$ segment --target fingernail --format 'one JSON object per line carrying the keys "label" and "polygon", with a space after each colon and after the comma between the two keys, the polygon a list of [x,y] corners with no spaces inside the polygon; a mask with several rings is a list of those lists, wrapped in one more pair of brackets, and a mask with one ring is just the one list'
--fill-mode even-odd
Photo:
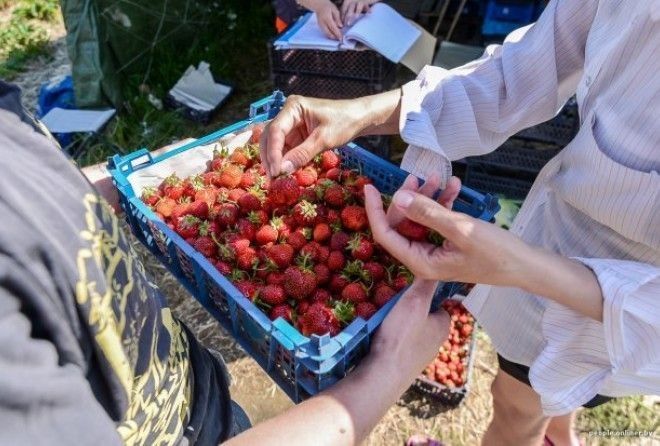
{"label": "fingernail", "polygon": [[396,205],[405,208],[409,207],[410,205],[413,201],[414,197],[411,193],[404,191],[399,191],[394,195],[393,200]]}
{"label": "fingernail", "polygon": [[294,172],[295,168],[292,162],[288,160],[284,160],[286,161],[283,161],[281,166],[281,170],[283,174],[290,174]]}

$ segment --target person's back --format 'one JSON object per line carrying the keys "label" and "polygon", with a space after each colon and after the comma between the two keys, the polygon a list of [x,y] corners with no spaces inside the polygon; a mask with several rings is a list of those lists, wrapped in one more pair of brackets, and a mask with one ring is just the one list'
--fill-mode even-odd
{"label": "person's back", "polygon": [[0,236],[0,347],[0,444],[216,444],[230,434],[231,413],[227,379],[222,367],[171,314],[158,290],[150,283],[141,264],[126,239],[111,208],[95,192],[78,169],[49,140],[20,119],[16,110],[4,110],[1,104],[18,104],[17,94],[0,81],[0,214],[3,220]]}

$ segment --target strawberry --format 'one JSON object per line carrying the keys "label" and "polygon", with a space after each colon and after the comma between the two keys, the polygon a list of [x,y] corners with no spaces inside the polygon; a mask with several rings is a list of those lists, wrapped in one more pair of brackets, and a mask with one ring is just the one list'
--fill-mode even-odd
{"label": "strawberry", "polygon": [[224,166],[220,172],[220,176],[219,180],[221,185],[230,189],[236,188],[240,184],[243,173],[243,167],[237,164],[228,163]]}
{"label": "strawberry", "polygon": [[292,323],[293,310],[290,305],[286,304],[281,304],[283,305],[278,305],[273,307],[269,313],[269,317],[271,320],[275,320],[280,317],[290,323]]}
{"label": "strawberry", "polygon": [[237,188],[230,188],[232,189],[228,189],[227,197],[227,201],[232,201],[230,202],[238,203],[238,200],[244,195],[248,193],[248,192],[243,189]]}
{"label": "strawberry", "polygon": [[365,230],[368,225],[368,221],[366,212],[364,208],[360,206],[354,205],[345,207],[340,214],[343,226],[348,229],[356,232]]}
{"label": "strawberry", "polygon": [[259,292],[259,288],[254,282],[247,280],[241,280],[234,284],[237,289],[246,297],[252,301],[256,298]]}
{"label": "strawberry", "polygon": [[210,209],[215,203],[217,199],[218,193],[217,189],[210,187],[212,188],[204,188],[196,191],[194,199],[196,201],[201,201],[206,202]]}
{"label": "strawberry", "polygon": [[237,165],[240,165],[245,167],[249,165],[250,164],[250,160],[248,156],[244,150],[240,149],[237,149],[233,151],[229,157],[229,161]]}
{"label": "strawberry", "polygon": [[341,293],[344,288],[349,284],[349,280],[344,276],[335,272],[331,278],[328,288],[335,293]]}
{"label": "strawberry", "polygon": [[373,244],[363,236],[359,234],[355,234],[355,236],[349,241],[348,248],[354,258],[360,260],[365,261],[370,260],[373,254]]}
{"label": "strawberry", "polygon": [[185,215],[187,216],[180,217],[176,225],[176,229],[180,236],[184,238],[184,239],[193,238],[198,235],[200,219],[196,217],[191,215]]}
{"label": "strawberry", "polygon": [[397,291],[400,291],[406,287],[412,282],[411,278],[409,274],[400,273],[393,279],[392,284],[393,288]]}
{"label": "strawberry", "polygon": [[389,286],[385,284],[379,284],[375,289],[372,301],[379,309],[386,304],[392,297],[396,295],[396,291]]}
{"label": "strawberry", "polygon": [[196,217],[200,219],[205,219],[208,217],[209,209],[209,205],[204,201],[194,201],[188,205],[185,215],[191,215]]}
{"label": "strawberry", "polygon": [[407,218],[404,218],[396,227],[397,232],[408,239],[414,241],[426,241],[427,237],[429,236],[430,230],[426,227]]}
{"label": "strawberry", "polygon": [[350,283],[342,290],[341,295],[342,299],[346,301],[356,303],[366,301],[368,298],[367,292],[364,286],[360,283],[354,282],[355,283]]}
{"label": "strawberry", "polygon": [[299,324],[301,331],[304,336],[310,336],[313,334],[319,335],[330,334],[332,337],[339,333],[341,326],[340,322],[332,309],[321,303],[312,303],[309,307],[299,319]]}
{"label": "strawberry", "polygon": [[262,225],[257,231],[255,235],[255,239],[257,243],[262,246],[271,243],[275,243],[278,238],[278,231],[270,225]]}
{"label": "strawberry", "polygon": [[317,216],[316,210],[317,206],[307,201],[303,200],[296,205],[293,210],[293,215],[297,224],[301,226],[308,226],[314,224]]}
{"label": "strawberry", "polygon": [[344,268],[345,264],[345,258],[344,254],[340,251],[331,251],[328,258],[327,263],[328,268],[332,271],[340,271]]}
{"label": "strawberry", "polygon": [[285,243],[274,245],[268,249],[268,257],[280,268],[284,268],[288,267],[291,263],[294,255],[294,250],[292,246],[288,244]]}
{"label": "strawberry", "polygon": [[193,200],[194,200],[197,192],[205,187],[203,179],[200,175],[194,175],[185,179],[182,184],[184,188],[183,195]]}
{"label": "strawberry", "polygon": [[250,241],[255,240],[257,229],[254,224],[247,219],[242,218],[237,221],[236,229],[241,236],[246,239]]}
{"label": "strawberry", "polygon": [[161,197],[157,189],[150,187],[146,187],[142,192],[141,196],[141,200],[150,206],[155,206],[159,201]]}
{"label": "strawberry", "polygon": [[334,209],[329,209],[326,218],[327,225],[328,223],[334,231],[338,231],[341,230],[341,220],[340,215],[338,211]]}
{"label": "strawberry", "polygon": [[312,294],[317,286],[315,274],[303,265],[302,267],[294,266],[289,266],[285,271],[284,288],[288,296],[294,299],[299,300],[304,299]]}
{"label": "strawberry", "polygon": [[300,250],[300,254],[303,256],[308,257],[311,261],[316,262],[319,260],[319,252],[320,246],[316,241],[312,241],[305,244]]}
{"label": "strawberry", "polygon": [[361,317],[362,319],[367,320],[376,313],[377,309],[375,305],[370,302],[359,302],[355,307],[355,312],[357,317]]}
{"label": "strawberry", "polygon": [[269,220],[268,215],[264,210],[258,210],[249,212],[247,217],[249,221],[253,224],[257,226],[262,226],[268,223]]}
{"label": "strawberry", "polygon": [[296,203],[300,195],[299,187],[295,178],[288,176],[277,177],[270,185],[269,195],[272,202],[276,205],[281,205],[290,206]]}
{"label": "strawberry", "polygon": [[330,243],[330,250],[342,251],[346,248],[350,240],[350,236],[346,233],[342,231],[334,233],[331,238]]}
{"label": "strawberry", "polygon": [[163,195],[168,197],[174,200],[178,200],[182,197],[184,192],[184,188],[182,182],[178,176],[174,173],[169,176],[165,178],[159,187]]}
{"label": "strawberry", "polygon": [[320,285],[326,285],[330,279],[331,272],[327,265],[321,263],[314,265],[313,270],[316,276],[317,283]]}
{"label": "strawberry", "polygon": [[341,161],[339,157],[335,152],[331,151],[326,151],[321,154],[321,161],[320,166],[323,171],[328,171],[331,169],[337,168],[340,164]]}
{"label": "strawberry", "polygon": [[311,303],[306,300],[303,301],[298,301],[296,305],[296,311],[297,317],[299,317],[305,313],[309,308]]}
{"label": "strawberry", "polygon": [[324,289],[318,288],[311,297],[310,300],[313,303],[317,302],[325,304],[329,304],[332,298],[331,294],[328,291]]}
{"label": "strawberry", "polygon": [[238,206],[232,203],[223,203],[220,208],[216,220],[219,223],[220,227],[224,228],[235,225],[238,219],[239,210]]}
{"label": "strawberry", "polygon": [[160,213],[163,217],[168,218],[171,216],[174,209],[177,204],[176,201],[168,197],[162,197],[156,205],[156,212]]}
{"label": "strawberry", "polygon": [[273,272],[269,272],[266,278],[266,283],[272,285],[282,285],[285,277],[283,272],[273,271]]}
{"label": "strawberry", "polygon": [[264,130],[265,125],[263,124],[255,124],[252,128],[252,133],[250,139],[250,143],[253,144],[258,144],[260,141],[261,136]]}
{"label": "strawberry", "polygon": [[295,251],[299,251],[307,242],[307,240],[304,235],[300,232],[296,231],[291,233],[287,238],[288,243]]}
{"label": "strawberry", "polygon": [[265,285],[261,290],[260,295],[260,299],[267,304],[273,306],[283,304],[286,302],[286,297],[284,289],[279,285]]}
{"label": "strawberry", "polygon": [[207,236],[203,236],[196,239],[193,245],[195,249],[206,257],[213,257],[217,251],[217,247],[214,241],[209,237]]}
{"label": "strawberry", "polygon": [[380,282],[384,278],[386,273],[385,269],[381,263],[371,261],[365,263],[363,267],[367,277],[372,283]]}
{"label": "strawberry", "polygon": [[252,247],[247,247],[242,250],[242,252],[237,252],[236,258],[237,266],[243,270],[248,271],[254,269],[258,264],[258,257],[256,252]]}
{"label": "strawberry", "polygon": [[307,187],[309,188],[304,188],[301,192],[300,199],[303,200],[307,201],[311,203],[317,203],[319,200],[319,198],[315,189],[316,188]]}
{"label": "strawberry", "polygon": [[253,193],[249,192],[242,195],[238,198],[237,203],[240,209],[243,214],[247,214],[252,211],[261,210],[262,208],[262,203],[259,197]]}
{"label": "strawberry", "polygon": [[341,177],[341,170],[338,168],[330,168],[326,173],[326,179],[328,179],[334,181],[340,181]]}
{"label": "strawberry", "polygon": [[228,264],[228,263],[221,260],[218,260],[215,264],[216,269],[222,274],[224,275],[228,275],[230,274],[232,270],[231,265]]}
{"label": "strawberry", "polygon": [[306,187],[310,186],[316,183],[318,176],[317,172],[312,166],[307,166],[294,172],[294,176],[299,186]]}
{"label": "strawberry", "polygon": [[258,180],[259,176],[257,174],[254,170],[251,169],[246,171],[242,174],[241,180],[239,184],[239,187],[246,189],[250,188],[256,184]]}
{"label": "strawberry", "polygon": [[347,194],[346,190],[340,185],[336,183],[326,189],[324,193],[323,198],[328,205],[336,208],[340,208],[344,206]]}
{"label": "strawberry", "polygon": [[319,246],[317,250],[317,260],[315,261],[322,263],[326,263],[329,257],[330,251],[330,249],[326,246]]}

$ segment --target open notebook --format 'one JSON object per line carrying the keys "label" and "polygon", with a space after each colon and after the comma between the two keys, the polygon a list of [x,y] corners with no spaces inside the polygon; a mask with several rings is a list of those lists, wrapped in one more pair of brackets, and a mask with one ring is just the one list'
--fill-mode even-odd
{"label": "open notebook", "polygon": [[371,7],[370,12],[361,16],[352,26],[343,28],[343,39],[339,41],[326,37],[319,27],[316,14],[309,14],[301,19],[292,29],[275,42],[276,49],[314,49],[331,50],[354,49],[360,45],[364,45],[378,52],[391,61],[398,63],[421,35],[421,31],[409,22],[388,5],[381,3],[377,3]]}

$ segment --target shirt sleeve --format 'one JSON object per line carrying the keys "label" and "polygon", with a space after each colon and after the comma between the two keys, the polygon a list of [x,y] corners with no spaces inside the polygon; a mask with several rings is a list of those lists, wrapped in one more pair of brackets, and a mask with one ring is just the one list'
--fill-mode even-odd
{"label": "shirt sleeve", "polygon": [[621,260],[576,258],[596,274],[603,293],[603,321],[599,322],[583,316],[563,306],[553,303],[548,304],[543,318],[542,327],[546,345],[530,369],[530,382],[541,396],[544,412],[548,415],[557,415],[568,412],[585,403],[599,393],[608,395],[607,390],[610,384],[626,389],[628,394],[660,394],[660,308],[657,303],[660,292],[660,268],[643,263]]}
{"label": "shirt sleeve", "polygon": [[[110,445],[121,444],[120,438],[112,421],[95,398],[81,368],[71,363],[61,363],[57,350],[49,340],[35,336],[40,330],[32,325],[29,317],[24,312],[23,300],[17,287],[4,286],[12,283],[5,281],[0,287],[0,313],[2,321],[0,325],[0,417],[2,424],[0,431],[0,444],[45,444],[60,445],[83,444]],[[17,280],[21,278],[10,271],[12,267],[0,259],[0,269],[4,277],[11,276]]]}
{"label": "shirt sleeve", "polygon": [[523,129],[552,118],[575,91],[583,70],[586,39],[598,5],[598,0],[579,1],[557,0],[549,3],[536,23],[512,32],[501,45],[490,45],[481,58],[452,70],[429,66],[422,71],[417,79],[403,86],[399,127],[403,139],[410,145],[401,164],[404,169],[425,177],[433,171],[446,173],[450,167],[449,160],[488,153],[498,147],[510,136]]}

